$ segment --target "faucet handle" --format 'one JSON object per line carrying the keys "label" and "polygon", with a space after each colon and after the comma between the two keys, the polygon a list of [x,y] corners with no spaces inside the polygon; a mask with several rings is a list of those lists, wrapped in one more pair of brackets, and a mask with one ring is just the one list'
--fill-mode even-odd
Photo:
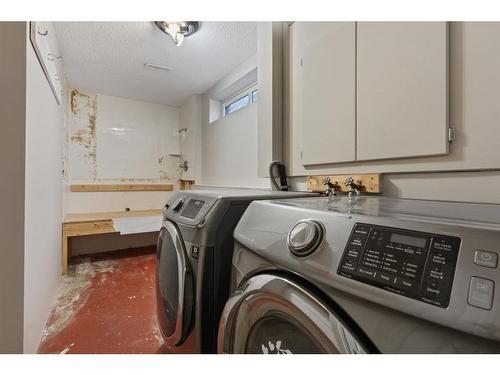
{"label": "faucet handle", "polygon": [[351,176],[344,181],[344,185],[348,187],[349,190],[348,191],[350,196],[353,192],[356,192],[356,194],[359,194],[361,189],[363,188],[362,184],[358,183],[357,184]]}
{"label": "faucet handle", "polygon": [[325,192],[328,196],[335,195],[338,190],[340,190],[340,187],[337,182],[332,183],[330,177],[326,177],[322,180],[322,184],[326,186]]}
{"label": "faucet handle", "polygon": [[354,179],[351,177],[348,178],[344,181],[344,185],[348,187],[349,187],[353,186],[354,182]]}

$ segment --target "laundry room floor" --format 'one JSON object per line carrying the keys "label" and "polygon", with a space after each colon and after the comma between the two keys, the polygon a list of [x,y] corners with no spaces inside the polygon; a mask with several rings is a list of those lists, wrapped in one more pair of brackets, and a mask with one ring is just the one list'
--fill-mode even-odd
{"label": "laundry room floor", "polygon": [[68,276],[62,277],[57,295],[38,350],[39,353],[59,353],[63,354],[84,353],[162,353],[162,340],[156,317],[155,274],[155,247],[139,248],[76,257],[72,259]]}

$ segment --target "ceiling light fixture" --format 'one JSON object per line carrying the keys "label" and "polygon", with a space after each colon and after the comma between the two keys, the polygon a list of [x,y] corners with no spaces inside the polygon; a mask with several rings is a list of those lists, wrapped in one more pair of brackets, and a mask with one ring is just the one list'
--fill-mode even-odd
{"label": "ceiling light fixture", "polygon": [[196,21],[181,21],[177,22],[159,21],[154,21],[155,25],[161,30],[171,36],[176,46],[180,46],[183,42],[184,38],[193,34],[199,29],[200,23]]}

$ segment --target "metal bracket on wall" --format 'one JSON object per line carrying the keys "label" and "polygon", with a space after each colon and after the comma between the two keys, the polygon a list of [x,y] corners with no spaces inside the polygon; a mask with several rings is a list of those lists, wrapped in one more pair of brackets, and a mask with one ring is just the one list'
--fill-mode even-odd
{"label": "metal bracket on wall", "polygon": [[448,130],[448,140],[451,144],[455,140],[456,132],[455,134],[455,129],[451,127],[449,127]]}
{"label": "metal bracket on wall", "polygon": [[325,178],[329,178],[332,183],[336,183],[339,187],[340,191],[347,193],[349,192],[349,187],[345,183],[346,181],[350,181],[351,177],[354,183],[360,187],[360,192],[365,193],[382,193],[381,182],[382,174],[352,174],[350,175],[329,175],[307,176],[307,190],[314,192],[325,192],[325,187],[323,183]]}

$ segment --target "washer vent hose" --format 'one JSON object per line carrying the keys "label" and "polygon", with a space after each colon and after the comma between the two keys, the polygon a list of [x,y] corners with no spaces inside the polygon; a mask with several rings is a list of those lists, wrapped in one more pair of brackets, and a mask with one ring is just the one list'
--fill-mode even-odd
{"label": "washer vent hose", "polygon": [[[286,173],[284,164],[280,161],[279,160],[275,160],[270,163],[269,168],[269,174],[271,182],[272,188],[272,190],[283,191],[288,191],[289,189],[289,185],[288,187]],[[275,168],[276,167],[278,171],[278,177],[280,181],[280,185],[277,183],[273,172]]]}

